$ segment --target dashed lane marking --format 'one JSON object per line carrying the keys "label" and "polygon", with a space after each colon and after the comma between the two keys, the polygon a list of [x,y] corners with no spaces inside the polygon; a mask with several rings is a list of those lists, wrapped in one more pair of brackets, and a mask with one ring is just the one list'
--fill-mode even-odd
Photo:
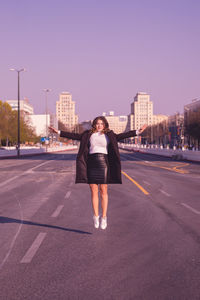
{"label": "dashed lane marking", "polygon": [[65,197],[65,199],[70,197],[71,193],[71,191],[68,191],[65,196],[64,199]]}
{"label": "dashed lane marking", "polygon": [[52,161],[48,161],[43,163],[42,163],[34,167],[29,169],[22,173],[16,176],[12,177],[1,183],[0,182],[0,187],[1,187],[8,184],[9,183],[14,180],[26,174],[32,173],[33,171],[34,170],[39,167]]}
{"label": "dashed lane marking", "polygon": [[149,193],[138,183],[126,173],[123,171],[122,170],[122,174],[125,176],[137,186],[145,195],[149,195]]}
{"label": "dashed lane marking", "polygon": [[30,263],[34,256],[38,250],[45,237],[47,233],[42,232],[38,234],[38,235],[31,246],[28,250],[24,256],[21,261],[21,263]]}
{"label": "dashed lane marking", "polygon": [[41,164],[29,169],[30,170],[25,171],[25,173],[32,173],[32,171],[39,167],[48,163],[50,162],[49,161],[45,162],[41,163]]}
{"label": "dashed lane marking", "polygon": [[56,218],[56,216],[57,218],[63,208],[65,206],[63,205],[59,205],[52,215],[50,216]]}
{"label": "dashed lane marking", "polygon": [[194,213],[200,215],[200,211],[199,211],[188,205],[184,203],[181,203],[181,205],[192,211]]}
{"label": "dashed lane marking", "polygon": [[166,192],[161,189],[160,188],[160,192],[169,197],[172,196],[170,194]]}
{"label": "dashed lane marking", "polygon": [[151,184],[148,182],[144,180],[143,181],[145,184],[150,186]]}

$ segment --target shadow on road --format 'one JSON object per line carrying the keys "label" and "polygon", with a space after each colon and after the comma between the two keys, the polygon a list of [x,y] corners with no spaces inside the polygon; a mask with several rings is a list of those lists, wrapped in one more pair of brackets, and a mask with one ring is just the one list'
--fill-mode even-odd
{"label": "shadow on road", "polygon": [[82,234],[87,234],[89,235],[93,233],[85,231],[74,229],[68,228],[57,226],[50,225],[48,224],[43,224],[29,221],[16,219],[12,218],[11,218],[0,216],[0,223],[13,223],[24,224],[34,226],[46,227],[49,228],[63,230],[68,232],[72,232]]}

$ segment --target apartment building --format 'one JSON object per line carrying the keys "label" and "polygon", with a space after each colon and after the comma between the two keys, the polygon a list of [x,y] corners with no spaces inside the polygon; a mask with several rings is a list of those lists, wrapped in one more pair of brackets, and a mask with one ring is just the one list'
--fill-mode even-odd
{"label": "apartment building", "polygon": [[75,114],[75,101],[72,101],[72,95],[68,92],[63,92],[59,95],[59,99],[56,103],[56,116],[58,120],[59,121],[60,121],[70,130],[74,130],[75,127],[78,123],[78,115]]}
{"label": "apartment building", "polygon": [[128,126],[130,130],[137,130],[141,128],[144,124],[150,125],[153,124],[153,103],[154,102],[150,101],[150,95],[144,92],[140,92],[135,95],[134,100],[131,104],[131,113],[128,117]]}

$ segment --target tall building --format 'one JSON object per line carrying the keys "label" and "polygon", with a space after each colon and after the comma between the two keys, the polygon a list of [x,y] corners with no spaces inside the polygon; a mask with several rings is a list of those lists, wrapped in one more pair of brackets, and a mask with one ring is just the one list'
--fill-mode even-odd
{"label": "tall building", "polygon": [[[34,110],[32,105],[30,104],[28,99],[26,97],[24,100],[20,100],[20,113],[21,111],[23,115],[25,115],[34,114]],[[18,100],[6,100],[7,103],[11,106],[12,110],[18,110]]]}
{"label": "tall building", "polygon": [[144,124],[149,125],[153,124],[153,103],[154,102],[150,101],[150,95],[146,93],[142,92],[138,92],[134,98],[133,104],[132,102],[131,105],[131,113],[128,117],[128,126],[130,130],[137,130],[141,128]]}
{"label": "tall building", "polygon": [[72,101],[72,95],[68,92],[62,92],[59,96],[59,101],[56,102],[56,116],[59,122],[60,120],[65,126],[69,128],[69,130],[73,130],[78,123],[78,115],[75,114],[75,101]]}

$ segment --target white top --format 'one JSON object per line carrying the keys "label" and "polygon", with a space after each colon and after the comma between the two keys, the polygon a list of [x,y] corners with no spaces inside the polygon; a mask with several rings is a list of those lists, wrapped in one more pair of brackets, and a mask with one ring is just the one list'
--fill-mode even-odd
{"label": "white top", "polygon": [[96,132],[92,134],[90,138],[90,145],[89,154],[99,153],[108,154],[107,148],[109,141],[108,136],[99,132]]}

